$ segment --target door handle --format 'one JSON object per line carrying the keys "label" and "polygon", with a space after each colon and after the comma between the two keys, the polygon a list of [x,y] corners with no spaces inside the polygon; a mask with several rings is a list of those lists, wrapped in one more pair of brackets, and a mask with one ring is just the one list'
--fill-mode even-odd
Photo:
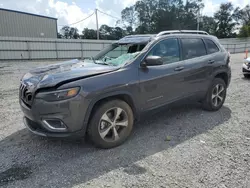
{"label": "door handle", "polygon": [[212,64],[216,61],[214,60],[210,60],[209,59],[208,64]]}
{"label": "door handle", "polygon": [[184,67],[177,67],[176,66],[175,71],[180,71],[184,69]]}

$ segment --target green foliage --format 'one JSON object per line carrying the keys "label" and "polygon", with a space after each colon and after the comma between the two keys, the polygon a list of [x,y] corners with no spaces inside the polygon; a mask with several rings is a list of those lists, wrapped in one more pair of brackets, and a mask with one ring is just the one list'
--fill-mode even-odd
{"label": "green foliage", "polygon": [[238,37],[242,38],[249,37],[250,37],[250,26],[248,25],[243,25],[240,29],[240,31]]}
{"label": "green foliage", "polygon": [[233,34],[236,24],[233,18],[234,17],[233,14],[234,8],[231,2],[227,3],[223,3],[220,5],[220,9],[214,14],[214,19],[216,23],[217,27],[215,33],[215,35],[219,38],[228,38],[233,37]]}
{"label": "green foliage", "polygon": [[[121,11],[121,19],[117,23],[122,25],[122,27],[111,27],[107,25],[102,25],[99,30],[100,39],[111,40],[116,40],[121,38],[126,35],[139,34],[158,33],[165,30],[197,30],[198,18],[200,19],[199,29],[207,32],[220,38],[236,37],[236,26],[240,26],[239,37],[246,37],[250,36],[249,32],[250,22],[250,6],[248,5],[242,9],[238,7],[234,8],[231,2],[221,4],[219,10],[215,13],[213,17],[205,16],[200,16],[201,9],[204,7],[202,0],[186,0],[184,4],[184,0],[137,0],[134,5],[127,7]],[[58,38],[75,39],[81,38],[84,39],[97,39],[97,30],[85,28],[80,36],[76,28],[64,26],[61,30],[60,34],[58,34]]]}
{"label": "green foliage", "polygon": [[63,35],[61,33],[57,33],[57,38],[61,38],[59,39],[63,38]]}
{"label": "green foliage", "polygon": [[135,6],[129,6],[131,7],[126,7],[126,8],[122,10],[121,15],[122,21],[124,25],[124,27],[129,28],[133,28],[135,26],[136,22],[136,14],[137,14],[135,10]]}
{"label": "green foliage", "polygon": [[217,27],[216,21],[215,21],[213,17],[203,16],[202,19],[202,21],[200,25],[201,30],[205,31],[212,35],[215,35]]}
{"label": "green foliage", "polygon": [[71,39],[78,39],[80,36],[78,32],[78,29],[76,28],[71,27],[67,26],[64,26],[61,30],[62,38]]}
{"label": "green foliage", "polygon": [[124,35],[124,30],[122,28],[118,27],[110,27],[106,25],[102,25],[100,28],[100,37],[101,39],[110,40],[116,40],[122,38]]}
{"label": "green foliage", "polygon": [[238,6],[235,10],[234,13],[234,17],[235,19],[241,26],[238,37],[250,37],[250,7],[248,4],[245,8],[241,9]]}
{"label": "green foliage", "polygon": [[82,32],[81,38],[84,39],[97,39],[97,31],[93,29],[91,29],[85,28]]}

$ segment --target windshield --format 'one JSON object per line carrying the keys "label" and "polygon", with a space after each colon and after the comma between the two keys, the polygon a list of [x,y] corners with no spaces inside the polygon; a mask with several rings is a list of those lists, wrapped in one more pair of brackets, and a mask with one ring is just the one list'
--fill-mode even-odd
{"label": "windshield", "polygon": [[116,66],[121,66],[133,60],[139,55],[142,50],[146,45],[147,44],[119,44],[115,43],[115,44],[110,45],[99,53],[93,60],[98,64],[102,64]]}

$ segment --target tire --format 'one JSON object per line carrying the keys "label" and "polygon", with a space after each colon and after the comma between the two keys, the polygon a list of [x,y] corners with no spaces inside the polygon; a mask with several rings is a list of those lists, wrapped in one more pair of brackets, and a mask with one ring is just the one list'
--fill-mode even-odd
{"label": "tire", "polygon": [[250,74],[243,74],[245,78],[250,78]]}
{"label": "tire", "polygon": [[[97,107],[97,109],[92,113],[94,113],[90,121],[87,132],[89,138],[93,143],[97,147],[105,149],[116,147],[120,145],[125,142],[130,135],[133,128],[134,118],[133,112],[130,106],[125,102],[121,100],[113,100],[106,102]],[[118,111],[119,116],[116,115]],[[117,135],[119,136],[114,136]]]}
{"label": "tire", "polygon": [[[216,111],[220,109],[223,105],[226,98],[227,90],[227,88],[225,82],[220,78],[215,78],[212,82],[211,86],[210,87],[207,92],[206,96],[202,103],[202,107],[204,110],[211,111]],[[218,91],[218,92],[216,95],[216,91]],[[222,92],[222,88],[223,86],[223,90]],[[220,90],[220,94],[219,92]],[[217,100],[217,104],[216,102]],[[218,87],[218,90],[217,89]]]}

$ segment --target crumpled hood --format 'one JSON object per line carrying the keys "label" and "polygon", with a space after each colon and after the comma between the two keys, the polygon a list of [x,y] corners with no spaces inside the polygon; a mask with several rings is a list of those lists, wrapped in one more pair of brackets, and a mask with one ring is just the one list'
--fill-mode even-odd
{"label": "crumpled hood", "polygon": [[82,61],[75,59],[73,60],[67,61],[47,66],[36,68],[30,71],[23,76],[22,81],[29,86],[34,89],[49,87],[52,87],[57,85],[68,80],[72,80],[76,79],[81,78],[92,76],[109,72],[114,71],[119,69],[119,67],[104,65],[96,64],[89,60]]}

